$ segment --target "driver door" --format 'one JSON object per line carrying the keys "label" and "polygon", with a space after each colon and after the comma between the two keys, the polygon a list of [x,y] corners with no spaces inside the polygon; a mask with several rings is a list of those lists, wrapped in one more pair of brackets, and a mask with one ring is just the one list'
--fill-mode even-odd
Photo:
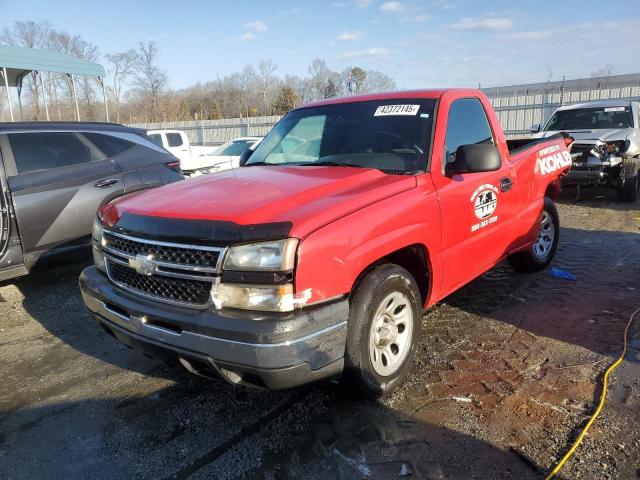
{"label": "driver door", "polygon": [[454,101],[450,106],[448,114],[442,171],[432,173],[439,197],[442,221],[442,256],[444,267],[443,291],[449,293],[494,265],[504,255],[511,237],[511,224],[515,213],[510,188],[515,180],[509,162],[503,158],[501,168],[496,171],[447,175],[444,170],[447,164],[455,161],[455,152],[460,145],[477,144],[495,144],[494,136],[481,101],[476,98],[462,98]]}

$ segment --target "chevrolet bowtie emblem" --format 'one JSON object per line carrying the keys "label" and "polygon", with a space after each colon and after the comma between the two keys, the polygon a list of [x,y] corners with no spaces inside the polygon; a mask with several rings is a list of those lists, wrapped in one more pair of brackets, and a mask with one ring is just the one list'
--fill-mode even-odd
{"label": "chevrolet bowtie emblem", "polygon": [[156,268],[155,264],[153,261],[153,255],[139,255],[141,254],[135,256],[135,258],[130,258],[128,262],[130,267],[136,270],[137,273],[147,276],[151,276],[154,272]]}

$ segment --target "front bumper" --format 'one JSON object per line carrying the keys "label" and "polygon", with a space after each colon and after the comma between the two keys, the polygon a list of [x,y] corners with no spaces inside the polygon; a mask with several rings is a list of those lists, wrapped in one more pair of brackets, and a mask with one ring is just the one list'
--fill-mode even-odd
{"label": "front bumper", "polygon": [[344,299],[288,313],[269,313],[232,310],[225,311],[201,310],[160,304],[126,292],[115,286],[95,267],[87,267],[80,276],[80,287],[86,306],[108,331],[126,345],[157,357],[178,361],[193,373],[209,377],[222,378],[230,382],[272,389],[290,388],[324,378],[340,375],[342,371],[349,311],[348,300]]}
{"label": "front bumper", "polygon": [[579,168],[573,167],[568,172],[563,181],[566,184],[572,184],[577,183],[585,185],[594,185],[606,181],[608,177],[608,172],[606,172],[604,168],[593,167],[585,168]]}

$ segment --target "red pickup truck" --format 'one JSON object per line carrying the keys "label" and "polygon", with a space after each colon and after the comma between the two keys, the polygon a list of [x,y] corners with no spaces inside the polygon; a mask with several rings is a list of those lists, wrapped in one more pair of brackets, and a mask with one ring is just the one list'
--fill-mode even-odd
{"label": "red pickup truck", "polygon": [[344,376],[372,397],[389,393],[407,376],[420,335],[422,311],[506,258],[516,270],[533,271],[545,268],[553,258],[559,238],[559,218],[553,202],[560,190],[559,178],[570,166],[570,138],[561,134],[546,139],[507,141],[487,98],[478,90],[447,89],[408,91],[333,99],[303,106],[286,114],[254,151],[243,155],[240,168],[184,181],[114,201],[100,210],[93,231],[95,265],[86,269],[79,279],[85,303],[106,331],[128,345],[155,356],[177,360],[191,372],[240,384],[273,389],[288,388],[323,378]]}

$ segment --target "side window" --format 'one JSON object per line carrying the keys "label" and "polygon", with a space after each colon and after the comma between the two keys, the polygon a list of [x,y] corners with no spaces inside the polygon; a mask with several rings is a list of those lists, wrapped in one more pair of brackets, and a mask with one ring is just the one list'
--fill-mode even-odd
{"label": "side window", "polygon": [[179,147],[183,145],[183,141],[181,135],[178,133],[167,133],[166,135],[169,148],[170,147]]}
{"label": "side window", "polygon": [[92,158],[88,147],[72,133],[44,132],[40,133],[23,133],[7,134],[15,161],[18,174],[24,174],[91,162]]}
{"label": "side window", "polygon": [[136,145],[133,142],[110,135],[92,132],[84,132],[83,135],[87,138],[103,153],[108,157],[112,157],[129,149]]}
{"label": "side window", "polygon": [[451,105],[448,116],[447,127],[445,141],[445,162],[450,163],[454,162],[457,148],[462,145],[473,144],[493,144],[494,142],[491,129],[485,112],[480,101],[474,98],[463,99],[457,100]]}
{"label": "side window", "polygon": [[155,144],[160,147],[164,147],[162,141],[162,139],[161,134],[155,133],[157,134],[148,134],[147,136],[149,140]]}

